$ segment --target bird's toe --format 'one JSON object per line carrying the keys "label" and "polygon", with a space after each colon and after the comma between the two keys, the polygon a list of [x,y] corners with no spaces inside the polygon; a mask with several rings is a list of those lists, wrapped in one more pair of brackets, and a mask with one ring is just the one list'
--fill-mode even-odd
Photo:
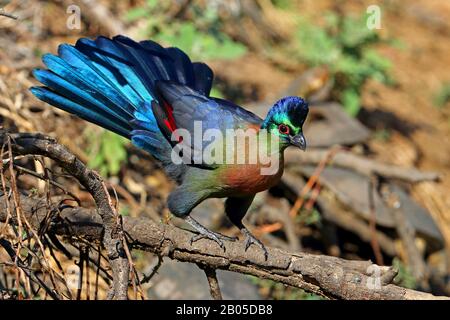
{"label": "bird's toe", "polygon": [[211,232],[210,233],[200,234],[196,235],[191,238],[190,243],[191,245],[195,242],[201,239],[209,239],[215,241],[225,252],[225,246],[222,240],[220,240],[218,236],[215,234]]}
{"label": "bird's toe", "polygon": [[253,244],[260,248],[263,251],[265,259],[266,261],[268,258],[268,252],[266,248],[262,242],[249,233],[246,238],[245,245],[245,251],[247,251],[249,247]]}

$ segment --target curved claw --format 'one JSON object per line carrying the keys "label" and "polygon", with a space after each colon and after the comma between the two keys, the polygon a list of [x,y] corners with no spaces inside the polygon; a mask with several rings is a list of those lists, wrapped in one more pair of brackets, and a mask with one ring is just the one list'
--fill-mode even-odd
{"label": "curved claw", "polygon": [[190,241],[190,245],[191,245],[195,242],[201,239],[205,239],[203,238],[209,239],[215,241],[225,252],[225,246],[223,242],[219,238],[217,235],[211,232],[210,233],[200,234],[193,236]]}
{"label": "curved claw", "polygon": [[250,232],[246,232],[245,251],[247,251],[249,247],[253,244],[257,246],[263,251],[266,262],[268,259],[268,252],[263,243],[252,235]]}
{"label": "curved claw", "polygon": [[184,217],[184,218],[186,222],[199,232],[199,234],[192,237],[190,241],[190,245],[192,245],[192,243],[204,238],[206,238],[215,241],[224,251],[225,253],[225,246],[222,240],[226,240],[233,241],[237,240],[237,238],[230,237],[217,233],[211,231],[206,228],[199,223],[191,217],[189,216]]}

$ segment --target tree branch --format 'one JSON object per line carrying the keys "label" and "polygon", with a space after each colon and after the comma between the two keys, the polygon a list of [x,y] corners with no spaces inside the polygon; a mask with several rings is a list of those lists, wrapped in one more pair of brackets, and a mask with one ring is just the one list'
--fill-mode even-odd
{"label": "tree branch", "polygon": [[14,20],[17,20],[18,18],[18,17],[12,14],[5,12],[3,8],[0,8],[0,16],[4,16],[10,18]]}
{"label": "tree branch", "polygon": [[205,274],[208,281],[211,297],[215,300],[223,300],[215,269],[211,268],[211,267],[199,264],[198,266],[203,270]]}
{"label": "tree branch", "polygon": [[[246,253],[244,241],[225,243],[226,253],[213,242],[206,239],[200,240],[191,246],[188,242],[192,236],[191,232],[168,225],[157,223],[147,218],[136,218],[125,216],[123,220],[123,226],[130,248],[144,250],[184,262],[196,263],[214,269],[221,269],[250,275],[279,282],[330,298],[351,299],[396,299],[400,300],[429,299],[450,299],[446,297],[437,297],[430,294],[403,288],[390,283],[396,274],[392,268],[376,266],[369,261],[351,261],[329,256],[304,253],[289,253],[278,249],[268,248],[269,256],[267,262],[258,249],[251,247]],[[59,211],[59,215],[53,218],[47,232],[63,236],[83,237],[91,241],[101,241],[103,232],[103,223],[95,210],[78,207],[64,206],[50,209]],[[36,199],[22,195],[20,200],[23,212],[34,228],[38,228],[45,218],[48,209],[45,199]],[[6,201],[0,195],[0,221],[6,221]],[[9,223],[15,223],[16,219],[13,215]]]}

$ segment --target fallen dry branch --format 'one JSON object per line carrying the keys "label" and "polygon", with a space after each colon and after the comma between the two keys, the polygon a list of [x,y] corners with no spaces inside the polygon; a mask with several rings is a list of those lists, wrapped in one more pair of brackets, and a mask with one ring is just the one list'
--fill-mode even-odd
{"label": "fallen dry branch", "polygon": [[18,17],[10,13],[5,12],[3,8],[0,8],[0,16],[2,16],[16,20],[18,19]]}
{"label": "fallen dry branch", "polygon": [[[413,168],[408,168],[382,163],[369,159],[358,156],[347,151],[339,151],[333,158],[332,165],[353,170],[369,177],[373,175],[402,180],[414,183],[424,181],[435,181],[439,179],[439,174],[432,172],[423,172]],[[310,164],[317,164],[319,163],[328,156],[329,151],[325,149],[323,150],[316,149],[303,153],[293,152],[298,150],[287,149],[285,153],[285,161],[286,165]]]}
{"label": "fallen dry branch", "polygon": [[[214,243],[208,240],[201,240],[190,246],[189,241],[192,236],[191,232],[168,225],[157,223],[147,218],[135,218],[126,216],[123,220],[123,226],[130,248],[144,250],[184,262],[188,262],[214,269],[220,269],[252,275],[261,278],[269,279],[306,290],[306,291],[332,298],[347,299],[449,299],[445,297],[437,297],[430,294],[403,288],[390,283],[396,274],[390,267],[380,267],[368,261],[352,261],[329,256],[304,253],[289,253],[278,249],[268,248],[269,256],[267,262],[257,248],[251,248],[245,253],[244,248],[244,242],[226,242],[226,253]],[[47,232],[70,238],[75,242],[77,237],[83,237],[93,241],[98,241],[102,239],[103,228],[101,219],[94,209],[66,206],[52,209],[59,209],[59,215],[54,217]],[[22,195],[21,200],[22,210],[34,228],[38,228],[45,218],[47,211],[45,199],[38,199]],[[6,206],[3,195],[0,199],[0,221],[6,221]],[[14,217],[10,223],[15,222]]]}
{"label": "fallen dry branch", "polygon": [[93,197],[98,208],[98,213],[102,220],[104,226],[104,230],[102,242],[106,249],[113,274],[113,287],[110,293],[110,297],[116,299],[126,299],[127,295],[129,271],[130,266],[123,245],[122,227],[113,207],[112,206],[104,184],[99,176],[93,171],[89,169],[78,159],[64,147],[60,145],[52,138],[39,134],[29,134],[25,133],[9,135],[3,132],[0,136],[0,144],[7,144],[10,138],[14,155],[40,155],[48,157],[52,159],[67,172],[78,180],[90,193]]}

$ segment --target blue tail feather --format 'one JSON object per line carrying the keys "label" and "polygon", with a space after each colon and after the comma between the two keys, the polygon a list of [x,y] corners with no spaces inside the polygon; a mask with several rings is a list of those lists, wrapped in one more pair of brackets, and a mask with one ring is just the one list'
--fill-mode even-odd
{"label": "blue tail feather", "polygon": [[59,46],[58,52],[62,60],[65,60],[72,68],[72,73],[78,73],[86,82],[90,84],[91,89],[98,92],[111,101],[112,104],[120,108],[129,110],[132,114],[133,109],[129,100],[127,97],[122,96],[121,92],[114,87],[112,81],[104,76],[94,65],[90,59],[72,46],[65,44]]}
{"label": "blue tail feather", "polygon": [[[118,97],[110,90],[102,90],[103,86],[95,84],[97,82],[87,81],[78,70],[69,65],[66,61],[56,56],[47,53],[43,58],[44,62],[53,76],[63,79],[77,88],[81,89],[80,97],[89,95],[89,101],[104,110],[106,115],[111,112],[119,114],[124,118],[130,120],[133,116],[133,112],[132,108],[126,108],[128,102],[122,98]],[[46,84],[55,91],[57,91],[51,85]],[[75,101],[77,101],[77,97],[74,97]]]}
{"label": "blue tail feather", "polygon": [[186,85],[190,87],[194,87],[194,70],[191,62],[188,56],[181,50],[177,48],[172,47],[166,49],[168,53],[173,60],[174,66],[176,72],[177,78],[173,79],[178,83]]}
{"label": "blue tail feather", "polygon": [[48,70],[35,69],[33,73],[36,79],[54,91],[60,93],[64,96],[73,101],[76,101],[80,104],[99,114],[102,114],[111,120],[116,119],[123,127],[127,125],[132,115],[128,113],[124,112],[124,110],[116,108],[108,108],[102,103],[91,93],[69,82]]}
{"label": "blue tail feather", "polygon": [[129,83],[129,79],[123,76],[121,69],[126,69],[122,66],[115,66],[111,57],[106,58],[100,54],[91,49],[95,43],[90,40],[91,44],[87,43],[87,46],[82,46],[82,41],[78,41],[75,48],[80,51],[87,56],[91,60],[97,71],[97,72],[102,74],[109,82],[110,86],[117,90],[122,96],[130,102],[134,109],[137,109],[139,105],[143,100],[137,91],[133,88],[132,84],[136,84],[138,82],[134,81]]}
{"label": "blue tail feather", "polygon": [[33,87],[29,90],[38,98],[43,101],[55,106],[63,110],[76,115],[88,121],[103,127],[109,130],[126,137],[130,138],[130,130],[126,128],[120,126],[117,121],[112,121],[103,115],[96,112],[64,97],[44,87]]}
{"label": "blue tail feather", "polygon": [[[78,40],[75,46],[63,44],[58,47],[58,56],[49,54],[43,55],[43,61],[49,70],[35,70],[34,75],[46,87],[34,87],[30,89],[36,97],[52,105],[128,138],[137,146],[146,150],[162,161],[165,166],[169,166],[171,147],[161,132],[151,107],[152,100],[158,100],[157,82],[161,80],[166,80],[188,86],[201,94],[208,96],[211,89],[213,74],[207,65],[200,63],[192,63],[187,55],[177,48],[164,48],[151,40],[136,42],[124,36],[117,36],[112,39],[102,37],[92,40],[84,38]],[[180,173],[170,166],[169,171],[176,176]]]}
{"label": "blue tail feather", "polygon": [[127,84],[138,94],[140,102],[147,101],[151,101],[153,98],[146,87],[144,82],[132,67],[129,61],[126,60],[110,39],[104,37],[100,37],[95,41],[84,38],[79,40],[76,45],[78,49],[87,55],[91,54],[96,56],[104,61],[106,65],[110,65],[112,70],[114,68],[117,79],[119,85]]}

